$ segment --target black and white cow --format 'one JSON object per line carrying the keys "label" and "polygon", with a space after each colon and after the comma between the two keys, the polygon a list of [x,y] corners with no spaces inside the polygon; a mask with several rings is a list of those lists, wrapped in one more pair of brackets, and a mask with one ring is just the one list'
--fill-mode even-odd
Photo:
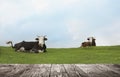
{"label": "black and white cow", "polygon": [[17,43],[13,46],[13,45],[12,41],[7,42],[7,44],[11,44],[12,48],[14,48],[16,52],[17,51],[26,51],[38,53],[41,52],[46,52],[46,48],[45,41],[48,39],[44,36],[38,36],[38,38],[36,38],[37,41],[28,42],[24,41]]}

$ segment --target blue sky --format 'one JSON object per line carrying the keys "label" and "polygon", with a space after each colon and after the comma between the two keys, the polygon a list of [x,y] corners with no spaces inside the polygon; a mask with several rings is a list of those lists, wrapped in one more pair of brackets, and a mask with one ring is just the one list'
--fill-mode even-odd
{"label": "blue sky", "polygon": [[48,47],[79,47],[83,41],[87,41],[86,38],[92,36],[96,38],[96,42],[98,46],[111,45],[120,45],[120,0],[0,0],[0,45],[2,46],[6,46],[5,42],[11,40],[15,43],[19,42],[23,40],[30,41],[34,41],[37,35],[47,35],[48,40],[46,43]]}

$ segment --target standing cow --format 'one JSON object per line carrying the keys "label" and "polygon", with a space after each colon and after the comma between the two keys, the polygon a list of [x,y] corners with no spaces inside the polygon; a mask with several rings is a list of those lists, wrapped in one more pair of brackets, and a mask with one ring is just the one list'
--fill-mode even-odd
{"label": "standing cow", "polygon": [[44,36],[39,36],[35,39],[38,41],[33,42],[35,41],[28,42],[24,41],[17,43],[13,46],[13,45],[12,41],[7,42],[7,44],[11,44],[12,48],[14,48],[16,52],[17,51],[28,51],[37,53],[42,52],[46,52],[46,48],[45,41],[48,39]]}

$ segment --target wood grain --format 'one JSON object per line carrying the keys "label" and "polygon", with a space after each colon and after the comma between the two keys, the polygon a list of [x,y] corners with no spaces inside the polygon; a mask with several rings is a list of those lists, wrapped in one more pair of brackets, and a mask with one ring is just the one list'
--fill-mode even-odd
{"label": "wood grain", "polygon": [[0,64],[0,77],[120,77],[120,64]]}

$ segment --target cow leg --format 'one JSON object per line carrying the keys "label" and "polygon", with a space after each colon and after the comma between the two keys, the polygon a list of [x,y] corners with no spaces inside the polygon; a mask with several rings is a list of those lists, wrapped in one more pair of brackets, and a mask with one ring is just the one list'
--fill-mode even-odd
{"label": "cow leg", "polygon": [[38,50],[38,52],[45,52],[42,50]]}
{"label": "cow leg", "polygon": [[20,47],[19,51],[20,50],[21,51],[25,51],[25,48],[24,47]]}
{"label": "cow leg", "polygon": [[39,51],[37,49],[33,48],[29,51],[32,52],[39,53]]}
{"label": "cow leg", "polygon": [[45,48],[43,52],[47,52],[47,50]]}
{"label": "cow leg", "polygon": [[21,48],[15,48],[15,51],[21,51],[19,49]]}
{"label": "cow leg", "polygon": [[44,44],[43,48],[43,52],[47,52],[46,48],[47,48],[45,44]]}
{"label": "cow leg", "polygon": [[16,50],[14,51],[25,51],[25,48],[23,47],[19,47],[14,49]]}
{"label": "cow leg", "polygon": [[33,51],[36,53],[40,53],[39,52],[37,49]]}

